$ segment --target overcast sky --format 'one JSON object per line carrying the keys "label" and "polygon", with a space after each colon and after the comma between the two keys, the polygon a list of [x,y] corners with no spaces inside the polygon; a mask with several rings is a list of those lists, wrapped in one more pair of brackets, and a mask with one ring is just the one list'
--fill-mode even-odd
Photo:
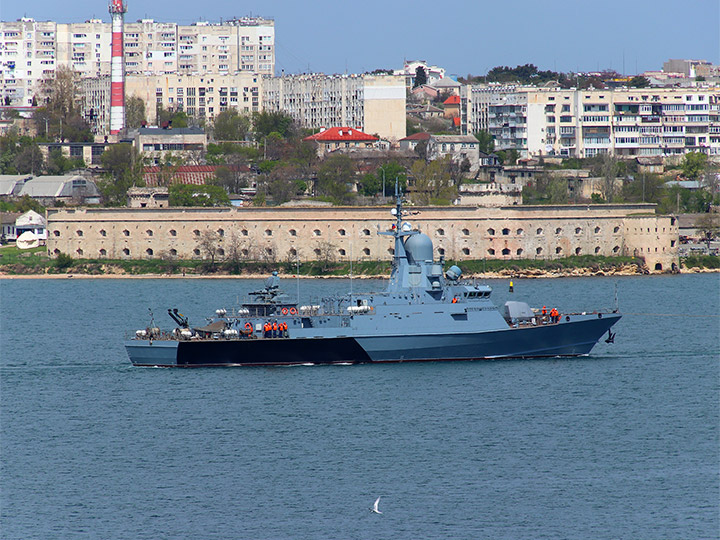
{"label": "overcast sky", "polygon": [[[490,2],[486,0],[427,1],[365,0],[358,2],[339,0],[252,0],[241,2],[210,0],[129,0],[126,22],[144,18],[187,24],[200,20],[218,21],[223,18],[257,15],[275,19],[276,33],[276,70],[291,73],[314,71],[329,73],[356,73],[378,69],[401,69],[404,60],[421,59],[444,68],[452,75],[484,74],[493,66],[533,63],[540,68],[566,72],[612,69],[629,74],[659,69],[668,58],[703,59],[720,64],[720,0],[507,0]],[[78,22],[95,17],[109,21],[106,0],[0,0],[0,19],[7,21],[23,17],[61,22]]]}

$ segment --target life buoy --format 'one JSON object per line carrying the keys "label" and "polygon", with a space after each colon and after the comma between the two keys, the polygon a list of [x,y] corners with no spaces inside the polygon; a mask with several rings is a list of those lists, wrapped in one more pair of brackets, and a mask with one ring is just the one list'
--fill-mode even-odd
{"label": "life buoy", "polygon": [[291,307],[289,310],[289,313],[292,315],[296,315],[297,313],[297,309],[295,307]]}
{"label": "life buoy", "polygon": [[284,307],[281,311],[282,315],[287,315],[288,313],[288,308]]}
{"label": "life buoy", "polygon": [[248,322],[246,322],[245,324],[245,328],[251,335],[253,332],[253,327],[252,323]]}

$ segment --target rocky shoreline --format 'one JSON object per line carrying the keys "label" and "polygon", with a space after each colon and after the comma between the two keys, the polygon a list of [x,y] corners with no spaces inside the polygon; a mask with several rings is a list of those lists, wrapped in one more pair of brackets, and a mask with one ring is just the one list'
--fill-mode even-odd
{"label": "rocky shoreline", "polygon": [[[601,269],[588,267],[553,270],[529,269],[517,270],[507,269],[496,272],[474,273],[465,274],[464,277],[472,279],[530,279],[576,277],[630,276],[649,275],[665,275],[660,273],[651,273],[646,269],[639,266],[630,264],[614,268]],[[206,274],[199,273],[171,274],[134,274],[126,273],[117,268],[102,268],[103,273],[84,273],[80,272],[23,274],[8,274],[0,271],[0,279],[66,279],[70,278],[85,279],[264,279],[267,274],[224,274],[220,273]],[[715,269],[692,267],[690,268],[681,268],[680,274],[705,273],[719,273],[720,269]],[[350,275],[299,275],[303,279],[348,279]],[[354,275],[352,279],[387,279],[387,274],[376,274],[374,275]],[[281,278],[296,278],[296,274],[290,274],[279,272]]]}

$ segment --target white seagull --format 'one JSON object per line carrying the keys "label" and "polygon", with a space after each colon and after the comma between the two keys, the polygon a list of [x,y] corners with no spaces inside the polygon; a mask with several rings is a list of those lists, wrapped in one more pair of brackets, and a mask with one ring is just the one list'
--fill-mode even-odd
{"label": "white seagull", "polygon": [[380,498],[379,496],[374,503],[373,508],[372,506],[371,511],[378,514],[382,514],[382,512],[378,509]]}

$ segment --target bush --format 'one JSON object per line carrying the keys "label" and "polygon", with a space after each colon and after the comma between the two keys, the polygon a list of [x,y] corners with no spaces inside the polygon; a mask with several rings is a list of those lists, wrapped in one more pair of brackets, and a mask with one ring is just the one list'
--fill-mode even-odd
{"label": "bush", "polygon": [[57,257],[55,261],[55,267],[59,270],[65,270],[73,266],[75,262],[73,258],[69,255],[61,252]]}

